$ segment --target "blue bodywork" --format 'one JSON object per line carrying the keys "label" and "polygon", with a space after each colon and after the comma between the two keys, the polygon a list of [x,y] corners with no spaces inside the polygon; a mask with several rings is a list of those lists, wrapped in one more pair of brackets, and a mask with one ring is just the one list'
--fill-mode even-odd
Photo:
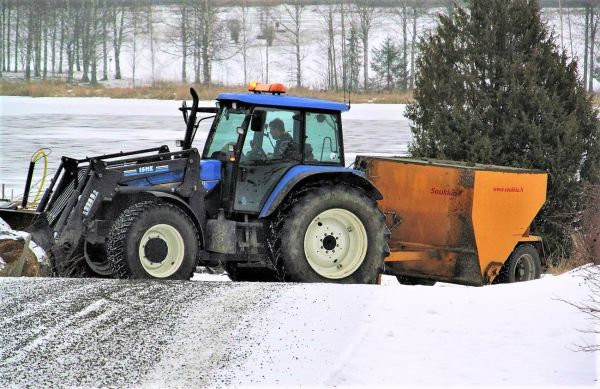
{"label": "blue bodywork", "polygon": [[222,93],[217,98],[217,100],[237,101],[253,105],[279,107],[287,107],[322,110],[345,112],[349,110],[350,108],[347,104],[319,99],[280,95],[248,93]]}
{"label": "blue bodywork", "polygon": [[[124,172],[124,177],[129,177],[144,176],[127,182],[127,186],[142,187],[181,182],[183,179],[183,171],[179,170],[170,171],[168,168],[159,166],[150,166],[154,170],[149,171],[141,168],[128,170]],[[221,160],[200,160],[200,179],[205,190],[210,191],[218,184],[221,179]]]}
{"label": "blue bodywork", "polygon": [[344,167],[305,165],[298,165],[291,168],[281,179],[272,191],[264,205],[259,216],[261,218],[269,216],[272,205],[280,194],[284,195],[287,194],[286,187],[289,184],[294,180],[297,180],[314,174],[331,173],[348,173],[356,175],[364,179],[365,175],[364,172]]}

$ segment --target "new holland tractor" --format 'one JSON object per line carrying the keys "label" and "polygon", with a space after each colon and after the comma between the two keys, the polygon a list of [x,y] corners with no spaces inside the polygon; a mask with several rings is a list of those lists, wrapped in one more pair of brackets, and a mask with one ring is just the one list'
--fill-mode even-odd
{"label": "new holland tractor", "polygon": [[[252,83],[249,93],[225,93],[218,96],[216,107],[200,107],[197,93],[191,88],[193,103],[189,108],[184,102],[181,108],[186,125],[185,138],[177,143],[181,150],[172,151],[166,146],[79,159],[62,157],[60,166],[35,210],[26,209],[27,195],[21,210],[0,210],[0,216],[13,227],[31,232],[34,240],[50,253],[56,274],[60,276],[96,276],[126,278],[189,279],[198,265],[211,266],[222,264],[233,280],[275,280],[309,282],[375,283],[384,266],[384,258],[390,253],[386,241],[389,235],[384,215],[376,206],[382,195],[361,171],[345,167],[341,114],[350,108],[346,104],[284,95],[284,85]],[[201,122],[210,118],[212,122],[207,140],[201,151],[193,139]]]}

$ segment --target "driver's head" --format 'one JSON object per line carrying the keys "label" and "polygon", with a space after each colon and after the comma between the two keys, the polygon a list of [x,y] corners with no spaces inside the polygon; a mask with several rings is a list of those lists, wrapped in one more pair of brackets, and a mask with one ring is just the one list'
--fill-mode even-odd
{"label": "driver's head", "polygon": [[284,124],[282,120],[278,118],[276,118],[269,123],[269,128],[271,129],[271,133],[273,137],[273,138],[277,139],[284,135],[285,131]]}

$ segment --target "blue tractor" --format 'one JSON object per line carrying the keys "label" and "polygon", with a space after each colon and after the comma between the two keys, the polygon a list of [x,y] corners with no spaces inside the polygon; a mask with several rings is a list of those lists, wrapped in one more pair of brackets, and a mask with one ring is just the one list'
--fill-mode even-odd
{"label": "blue tractor", "polygon": [[[0,214],[12,227],[30,231],[35,241],[51,254],[56,274],[62,276],[99,276],[125,278],[189,279],[197,266],[224,266],[232,280],[362,283],[375,283],[384,266],[384,258],[389,252],[386,240],[389,235],[384,216],[375,202],[383,197],[362,171],[345,167],[341,113],[350,109],[347,104],[308,98],[286,96],[282,84],[253,84],[249,93],[226,93],[218,95],[216,107],[200,107],[197,93],[191,88],[193,105],[181,107],[186,125],[185,138],[177,143],[181,150],[171,152],[167,146],[81,159],[63,158],[58,170],[36,209],[1,210]],[[213,120],[202,153],[194,146],[194,139],[198,128],[204,120]]]}

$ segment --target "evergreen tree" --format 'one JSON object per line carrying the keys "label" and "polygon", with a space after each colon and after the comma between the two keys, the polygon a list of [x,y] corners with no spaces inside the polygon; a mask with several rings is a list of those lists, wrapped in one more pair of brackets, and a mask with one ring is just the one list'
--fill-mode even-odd
{"label": "evergreen tree", "polygon": [[440,16],[438,28],[420,40],[420,56],[417,62],[415,102],[407,107],[407,115],[413,122],[412,131],[414,139],[409,149],[412,156],[442,158],[544,170],[549,171],[548,199],[538,219],[538,225],[554,253],[569,248],[569,231],[577,227],[578,219],[584,205],[581,195],[584,182],[598,183],[600,160],[598,115],[577,76],[577,64],[559,52],[553,36],[542,21],[537,0],[472,0],[467,9],[458,9],[450,16]]}
{"label": "evergreen tree", "polygon": [[407,79],[408,75],[406,69],[407,68],[402,51],[399,45],[394,43],[389,36],[379,47],[373,50],[373,59],[370,64],[377,76],[377,82],[378,86],[388,89],[393,89],[407,85]]}

